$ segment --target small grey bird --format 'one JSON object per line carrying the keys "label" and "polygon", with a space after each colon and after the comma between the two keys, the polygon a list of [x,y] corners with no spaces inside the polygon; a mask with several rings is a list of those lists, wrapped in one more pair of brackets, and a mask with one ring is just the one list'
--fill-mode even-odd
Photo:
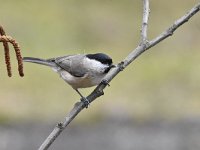
{"label": "small grey bird", "polygon": [[85,88],[94,86],[100,84],[105,75],[107,74],[112,67],[116,67],[112,64],[112,58],[105,54],[101,53],[98,53],[94,54],[84,54],[70,55],[64,56],[48,59],[44,59],[29,57],[24,57],[22,61],[27,62],[35,63],[48,66],[52,68],[53,70],[59,74],[62,79],[72,86],[73,89],[77,91],[77,92],[81,97],[87,106],[89,103],[85,97],[80,93],[78,89],[81,88]]}

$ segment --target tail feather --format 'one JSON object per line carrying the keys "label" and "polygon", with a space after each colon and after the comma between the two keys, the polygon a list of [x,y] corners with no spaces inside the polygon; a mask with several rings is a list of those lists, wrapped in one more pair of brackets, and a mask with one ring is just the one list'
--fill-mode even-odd
{"label": "tail feather", "polygon": [[38,58],[30,57],[23,57],[23,61],[25,62],[29,62],[38,64],[45,65],[51,67],[56,67],[56,64],[54,62],[47,60]]}

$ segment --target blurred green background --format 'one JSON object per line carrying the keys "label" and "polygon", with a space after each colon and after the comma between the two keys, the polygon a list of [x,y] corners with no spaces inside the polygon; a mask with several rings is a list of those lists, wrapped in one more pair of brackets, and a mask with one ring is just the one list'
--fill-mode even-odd
{"label": "blurred green background", "polygon": [[[104,52],[112,56],[114,63],[118,63],[123,59],[136,47],[140,40],[140,34],[142,11],[142,0],[86,0],[82,1],[68,0],[45,0],[41,1],[37,0],[15,0],[6,1],[0,0],[0,23],[4,28],[7,34],[12,36],[18,41],[21,47],[23,56],[29,56],[47,58],[71,54]],[[89,109],[85,111],[76,119],[78,122],[91,121],[96,121],[106,118],[127,118],[139,121],[158,119],[175,120],[194,117],[200,117],[200,40],[200,15],[196,14],[189,22],[178,29],[173,36],[146,52],[121,73],[111,82],[111,87],[105,89],[105,95],[90,105]],[[48,122],[61,120],[72,107],[75,102],[79,100],[77,93],[49,68],[33,64],[24,64],[25,77],[22,78],[18,76],[17,68],[14,51],[11,50],[13,77],[8,79],[4,62],[3,46],[0,46],[0,122],[17,121],[17,122],[38,121]],[[150,4],[151,10],[149,25],[149,39],[154,38],[173,23],[177,19],[187,12],[198,0],[184,0],[168,1],[152,0]],[[94,88],[80,90],[85,95],[89,94]]]}

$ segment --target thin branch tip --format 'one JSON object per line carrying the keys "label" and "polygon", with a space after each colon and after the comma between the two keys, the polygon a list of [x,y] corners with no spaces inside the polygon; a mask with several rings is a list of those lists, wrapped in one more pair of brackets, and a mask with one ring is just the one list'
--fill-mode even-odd
{"label": "thin branch tip", "polygon": [[141,43],[144,43],[146,41],[147,37],[148,22],[150,9],[149,6],[149,0],[143,0],[143,17],[142,21],[141,36]]}

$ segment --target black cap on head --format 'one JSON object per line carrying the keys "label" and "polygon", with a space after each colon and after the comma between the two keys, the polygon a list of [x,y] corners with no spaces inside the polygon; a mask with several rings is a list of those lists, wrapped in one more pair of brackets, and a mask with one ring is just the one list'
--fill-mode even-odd
{"label": "black cap on head", "polygon": [[111,64],[112,66],[112,57],[111,59],[108,55],[101,53],[97,53],[95,54],[87,54],[86,57],[90,58],[88,59],[93,59],[98,61],[102,63],[102,64],[106,64],[110,66]]}

